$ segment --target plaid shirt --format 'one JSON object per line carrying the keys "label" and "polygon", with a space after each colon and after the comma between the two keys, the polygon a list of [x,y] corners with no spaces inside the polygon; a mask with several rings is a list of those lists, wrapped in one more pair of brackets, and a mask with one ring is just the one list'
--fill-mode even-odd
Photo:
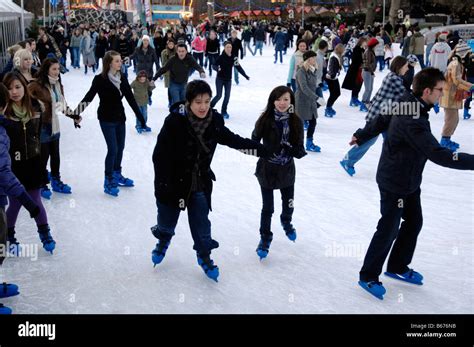
{"label": "plaid shirt", "polygon": [[376,118],[381,114],[382,107],[384,103],[386,108],[390,105],[388,101],[394,102],[398,102],[400,98],[406,90],[404,86],[402,76],[398,75],[394,72],[390,72],[384,79],[380,88],[372,99],[369,107],[367,116],[366,117],[366,121],[369,122]]}

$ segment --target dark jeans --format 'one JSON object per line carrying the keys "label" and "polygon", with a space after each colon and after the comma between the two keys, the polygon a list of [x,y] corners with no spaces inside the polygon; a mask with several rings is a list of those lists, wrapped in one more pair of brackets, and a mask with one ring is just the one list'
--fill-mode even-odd
{"label": "dark jeans", "polygon": [[[203,62],[204,54],[203,52],[197,53],[199,52],[193,52],[192,55],[194,58],[198,63],[201,67],[204,66]],[[195,70],[194,69],[192,73],[194,73]]]}
{"label": "dark jeans", "polygon": [[385,63],[384,56],[376,56],[376,61],[379,65],[379,71],[382,71],[384,69],[385,65]]}
{"label": "dark jeans", "polygon": [[315,119],[313,115],[313,117],[312,119],[308,121],[307,135],[307,139],[312,139],[314,134],[317,123],[316,118]]}
{"label": "dark jeans", "polygon": [[329,79],[327,79],[328,88],[329,88],[330,95],[327,102],[327,108],[332,107],[335,102],[341,94],[340,87],[338,79],[333,80]]}
{"label": "dark jeans", "polygon": [[213,99],[211,103],[211,108],[214,108],[217,103],[218,103],[222,96],[222,90],[224,87],[225,91],[224,99],[222,104],[221,111],[222,114],[227,113],[227,108],[230,98],[231,91],[232,81],[225,81],[219,78],[216,78],[216,95]]}
{"label": "dark jeans", "polygon": [[[261,213],[260,228],[260,232],[261,236],[273,236],[273,233],[271,231],[271,220],[274,210],[274,198],[273,189],[269,189],[261,187],[263,205]],[[279,190],[281,191],[282,206],[282,212],[280,216],[280,220],[282,224],[292,223],[291,222],[294,209],[293,207],[294,193],[294,186],[290,186]]]}
{"label": "dark jeans", "polygon": [[58,139],[45,143],[41,143],[41,159],[44,170],[48,170],[47,169],[48,160],[51,159],[50,163],[51,171],[51,176],[58,178],[60,177],[60,162],[59,137]]}
{"label": "dark jeans", "polygon": [[126,131],[125,122],[108,122],[100,121],[100,126],[106,142],[107,146],[107,154],[105,160],[105,176],[112,176],[114,171],[121,171],[121,165],[125,143],[125,137]]}
{"label": "dark jeans", "polygon": [[[2,249],[6,249],[7,235],[7,219],[4,206],[0,206],[0,245]],[[0,252],[0,264],[1,266],[6,256],[5,252]]]}
{"label": "dark jeans", "polygon": [[[470,109],[470,104],[472,100],[472,91],[469,95],[468,99],[467,97],[464,103],[464,108],[466,109]],[[474,77],[467,77],[467,81],[471,83],[474,83]]]}
{"label": "dark jeans", "polygon": [[424,58],[423,54],[419,55],[416,55],[417,59],[418,58],[420,65],[421,69],[424,69],[425,67]]}
{"label": "dark jeans", "polygon": [[[211,223],[208,218],[209,210],[209,204],[204,192],[193,192],[190,196],[187,206],[188,220],[194,244],[193,248],[201,255],[211,254],[210,253],[212,249],[218,248],[218,243],[211,238]],[[179,217],[181,211],[178,207],[174,207],[161,203],[157,201],[157,205],[158,211],[157,220],[159,239],[165,241],[169,241],[175,234],[175,230]]]}
{"label": "dark jeans", "polygon": [[[360,279],[363,281],[378,281],[379,275],[381,274],[383,265],[392,247],[387,266],[387,271],[401,274],[409,270],[408,266],[411,262],[415,250],[418,235],[421,230],[423,222],[420,195],[420,189],[409,195],[399,195],[382,190],[379,186],[381,198],[381,217],[378,223],[376,231],[371,241],[365,257],[363,266],[360,272]],[[400,227],[401,218],[403,221]]]}
{"label": "dark jeans", "polygon": [[276,63],[278,59],[278,53],[280,56],[280,62],[283,63],[283,50],[275,50],[275,60],[274,62]]}
{"label": "dark jeans", "polygon": [[171,104],[177,103],[177,102],[185,100],[185,95],[186,83],[182,84],[179,84],[172,81],[170,81],[169,87],[169,91],[171,98]]}
{"label": "dark jeans", "polygon": [[212,76],[212,72],[213,72],[212,66],[215,64],[217,59],[219,55],[216,52],[215,54],[209,53],[208,56],[208,61],[209,67],[208,65],[209,71],[209,76]]}

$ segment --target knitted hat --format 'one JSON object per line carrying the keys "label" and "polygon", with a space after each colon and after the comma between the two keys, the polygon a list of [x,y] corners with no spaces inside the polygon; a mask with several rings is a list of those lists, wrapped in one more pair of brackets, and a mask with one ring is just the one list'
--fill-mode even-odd
{"label": "knitted hat", "polygon": [[455,49],[455,54],[462,58],[463,60],[467,54],[471,53],[471,48],[465,42],[461,41],[459,41],[459,43],[455,46],[454,51]]}
{"label": "knitted hat", "polygon": [[310,50],[308,51],[306,51],[303,55],[303,60],[305,61],[312,57],[316,57],[317,55],[314,51]]}
{"label": "knitted hat", "polygon": [[372,48],[379,44],[379,41],[375,38],[371,38],[368,42],[368,44],[367,42],[368,47]]}
{"label": "knitted hat", "polygon": [[440,34],[438,37],[438,41],[441,42],[445,42],[447,39],[447,35],[445,34]]}
{"label": "knitted hat", "polygon": [[416,55],[411,54],[407,56],[408,63],[411,65],[416,65],[414,64],[418,63],[418,57],[417,59]]}
{"label": "knitted hat", "polygon": [[148,77],[147,72],[144,70],[142,70],[137,73],[137,78],[144,77]]}
{"label": "knitted hat", "polygon": [[147,40],[150,42],[150,37],[147,35],[143,35],[142,37],[142,41]]}

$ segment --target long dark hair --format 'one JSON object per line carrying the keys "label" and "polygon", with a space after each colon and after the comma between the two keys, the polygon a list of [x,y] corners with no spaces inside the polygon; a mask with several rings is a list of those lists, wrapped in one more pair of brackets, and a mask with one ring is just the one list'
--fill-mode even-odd
{"label": "long dark hair", "polygon": [[[20,73],[16,72],[8,72],[3,79],[3,83],[9,90],[12,83],[17,80],[21,83],[24,89],[24,95],[22,101],[22,107],[26,108],[31,117],[35,114],[33,109],[32,102],[25,79],[22,77]],[[13,114],[12,105],[13,101],[11,100],[8,102],[5,114],[6,115],[11,117]]]}
{"label": "long dark hair", "polygon": [[[50,86],[49,78],[48,76],[50,67],[54,64],[60,64],[59,60],[55,58],[46,58],[42,63],[40,69],[35,76],[38,82],[43,86]],[[62,85],[61,81],[61,77],[59,74],[59,81],[60,85]]]}
{"label": "long dark hair", "polygon": [[106,79],[108,78],[108,73],[110,69],[110,66],[115,56],[120,56],[120,53],[119,53],[115,51],[111,50],[107,52],[106,52],[103,59],[103,66],[101,76]]}
{"label": "long dark hair", "polygon": [[274,102],[285,94],[289,92],[291,102],[289,110],[290,116],[289,124],[290,126],[290,142],[292,145],[296,145],[302,135],[302,120],[296,115],[295,108],[295,96],[293,92],[289,87],[285,86],[278,86],[273,89],[269,96],[266,108],[258,119],[255,126],[258,133],[263,131],[270,120],[274,119],[274,111],[275,107]]}

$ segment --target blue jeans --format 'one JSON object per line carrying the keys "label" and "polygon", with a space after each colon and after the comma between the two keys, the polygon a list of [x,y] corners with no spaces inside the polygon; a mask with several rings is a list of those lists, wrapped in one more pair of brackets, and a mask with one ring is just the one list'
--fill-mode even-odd
{"label": "blue jeans", "polygon": [[353,146],[345,156],[344,158],[347,162],[347,166],[352,167],[361,159],[373,144],[377,141],[378,137],[379,136],[376,136],[363,144],[359,146]]}
{"label": "blue jeans", "polygon": [[259,49],[260,53],[261,56],[263,53],[263,46],[264,42],[262,41],[256,41],[255,55]]}
{"label": "blue jeans", "polygon": [[218,57],[219,56],[218,53],[209,53],[207,58],[205,59],[208,59],[209,67],[208,65],[209,71],[209,76],[212,76],[212,72],[213,72],[212,66],[215,64]]}
{"label": "blue jeans", "polygon": [[[139,106],[139,108],[142,114],[144,119],[145,119],[145,123],[147,123],[147,106],[146,104],[143,106]],[[137,117],[136,119],[136,126],[137,128],[141,128],[142,126]]]}
{"label": "blue jeans", "polygon": [[416,55],[417,59],[418,58],[421,68],[422,69],[426,68],[425,67],[424,59],[423,54],[419,55]]}
{"label": "blue jeans", "polygon": [[385,65],[384,56],[376,56],[376,61],[378,62],[379,66],[379,71],[382,71],[384,69]]}
{"label": "blue jeans", "polygon": [[125,137],[126,131],[125,122],[109,122],[99,121],[101,129],[105,139],[107,146],[107,154],[105,160],[105,176],[112,176],[114,171],[121,171],[121,164],[125,142]]}
{"label": "blue jeans", "polygon": [[225,81],[219,78],[216,78],[216,95],[213,99],[211,103],[211,108],[214,108],[217,103],[218,103],[222,96],[222,91],[223,87],[225,89],[225,93],[224,98],[221,109],[221,113],[223,114],[227,113],[227,108],[230,98],[231,91],[232,81]]}
{"label": "blue jeans", "polygon": [[430,43],[432,44],[427,44],[426,49],[426,66],[430,66],[429,59],[430,53],[432,48],[434,44],[435,43]]}
{"label": "blue jeans", "polygon": [[[209,210],[209,206],[208,201],[204,192],[192,192],[187,204],[188,220],[194,244],[193,249],[197,251],[199,255],[209,255],[212,249],[218,248],[218,243],[211,238],[211,223],[208,218]],[[157,217],[157,221],[159,240],[168,241],[175,235],[175,230],[181,210],[179,208],[157,202],[157,206],[158,212]]]}
{"label": "blue jeans", "polygon": [[185,95],[186,83],[182,84],[179,84],[172,81],[170,81],[169,87],[169,91],[171,98],[171,104],[177,103],[177,102],[185,100]]}
{"label": "blue jeans", "polygon": [[252,49],[250,45],[250,41],[245,41],[244,44],[243,48],[244,50],[244,55],[245,57],[246,53],[247,48],[254,57],[256,53],[256,49],[255,51],[255,53]]}
{"label": "blue jeans", "polygon": [[237,85],[238,83],[239,85],[239,74],[238,70],[234,67],[233,69],[234,75],[234,79]]}
{"label": "blue jeans", "polygon": [[126,78],[128,79],[128,69],[129,65],[128,65],[124,63],[125,64],[122,64],[121,70],[125,77]]}
{"label": "blue jeans", "polygon": [[73,47],[71,48],[72,58],[72,66],[76,68],[80,68],[80,56],[79,47]]}
{"label": "blue jeans", "polygon": [[277,62],[278,58],[278,52],[280,56],[280,62],[283,63],[283,50],[275,50],[275,63]]}
{"label": "blue jeans", "polygon": [[296,79],[291,79],[291,88],[294,93],[296,92],[297,88]]}

